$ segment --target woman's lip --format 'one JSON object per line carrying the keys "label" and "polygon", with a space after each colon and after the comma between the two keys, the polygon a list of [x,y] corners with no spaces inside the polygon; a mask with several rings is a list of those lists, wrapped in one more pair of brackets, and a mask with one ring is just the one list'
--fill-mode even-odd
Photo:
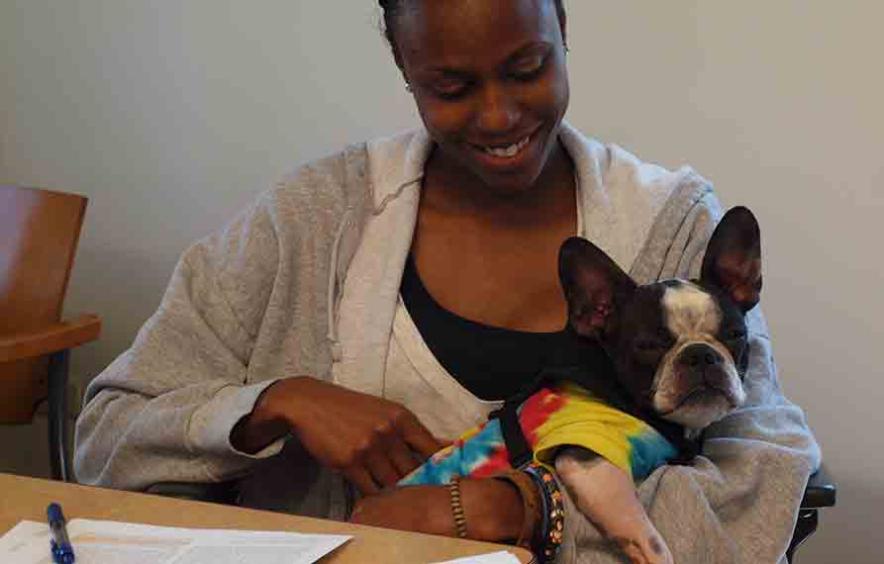
{"label": "woman's lip", "polygon": [[526,136],[521,138],[512,144],[516,144],[528,137],[528,142],[519,151],[516,155],[509,157],[497,156],[486,151],[485,146],[469,143],[470,147],[475,151],[479,160],[486,166],[500,171],[521,168],[530,157],[532,152],[536,145],[539,130],[535,130]]}
{"label": "woman's lip", "polygon": [[531,138],[538,130],[535,130],[518,137],[514,140],[509,142],[498,142],[486,144],[482,143],[469,143],[478,149],[492,148],[503,149],[519,143],[523,141],[527,138]]}

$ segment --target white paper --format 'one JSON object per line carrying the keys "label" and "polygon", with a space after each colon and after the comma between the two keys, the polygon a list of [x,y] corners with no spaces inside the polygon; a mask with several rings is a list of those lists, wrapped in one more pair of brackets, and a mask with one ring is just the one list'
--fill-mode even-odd
{"label": "white paper", "polygon": [[[352,537],[344,535],[321,535],[280,532],[174,528],[105,521],[74,519],[66,525],[78,564],[311,564],[343,544]],[[23,520],[0,539],[0,562],[22,564],[52,564],[49,549],[49,529],[47,524]]]}
{"label": "white paper", "polygon": [[506,550],[497,552],[460,558],[439,563],[440,564],[520,564],[519,559],[514,555]]}

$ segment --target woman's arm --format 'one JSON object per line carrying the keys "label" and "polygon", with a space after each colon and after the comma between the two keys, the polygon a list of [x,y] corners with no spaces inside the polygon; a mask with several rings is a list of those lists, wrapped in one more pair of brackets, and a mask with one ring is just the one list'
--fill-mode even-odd
{"label": "woman's arm", "polygon": [[417,419],[411,412],[395,402],[353,391],[308,377],[293,377],[278,381],[266,389],[258,399],[252,412],[237,423],[230,436],[234,447],[248,453],[257,452],[290,432],[320,464],[341,473],[365,495],[377,493],[381,488],[393,485],[442,446]]}
{"label": "woman's arm", "polygon": [[[392,402],[352,391],[308,377],[290,377],[277,367],[271,375],[256,366],[253,348],[267,345],[258,343],[256,336],[267,325],[265,315],[280,267],[273,194],[268,194],[220,233],[195,244],[181,258],[157,313],[144,325],[131,347],[88,386],[86,407],[77,422],[76,472],[82,482],[136,490],[164,481],[210,482],[236,477],[256,460],[277,454],[289,433],[298,438],[306,450],[322,464],[341,472],[366,494],[397,481],[441,446],[409,411]],[[250,383],[249,370],[258,371],[265,381]]]}
{"label": "woman's arm", "polygon": [[230,262],[245,256],[251,262],[242,282],[252,288],[250,304],[259,316],[265,309],[277,268],[277,241],[265,197],[220,232],[193,245],[181,257],[157,312],[143,326],[129,350],[116,359],[87,389],[85,407],[77,421],[75,464],[77,478],[84,483],[139,490],[157,482],[170,481],[208,482],[226,479],[244,470],[256,458],[271,456],[281,448],[281,440],[252,455],[237,450],[229,443],[229,432],[238,420],[251,411],[257,398],[274,380],[247,384],[247,366],[254,342],[254,331],[232,307],[220,280]]}
{"label": "woman's arm", "polygon": [[[359,501],[350,518],[355,523],[448,536],[456,535],[449,490],[444,486],[409,486],[387,490],[377,495],[364,498]],[[460,482],[461,498],[464,509],[468,538],[492,542],[514,541],[520,536],[524,522],[523,501],[518,489],[505,480],[489,479],[465,479]]]}

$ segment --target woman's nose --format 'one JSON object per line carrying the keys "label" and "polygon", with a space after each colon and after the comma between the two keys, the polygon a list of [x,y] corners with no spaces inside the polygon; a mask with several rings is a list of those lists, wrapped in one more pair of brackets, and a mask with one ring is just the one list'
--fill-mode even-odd
{"label": "woman's nose", "polygon": [[515,98],[503,87],[493,83],[486,86],[480,100],[480,106],[477,117],[477,129],[486,134],[506,133],[516,126],[520,120],[520,113],[519,106]]}

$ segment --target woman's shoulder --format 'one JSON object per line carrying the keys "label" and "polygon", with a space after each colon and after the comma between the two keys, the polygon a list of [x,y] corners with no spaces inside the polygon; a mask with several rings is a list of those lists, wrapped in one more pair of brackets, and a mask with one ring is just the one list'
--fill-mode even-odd
{"label": "woman's shoulder", "polygon": [[347,209],[354,207],[368,190],[366,178],[366,143],[354,143],[335,153],[298,165],[271,186],[258,193],[251,201],[218,230],[197,242],[196,246],[211,249],[216,259],[226,263],[229,257],[247,257],[252,260],[262,259],[269,264],[277,261],[280,250],[287,252],[305,238],[333,238]]}
{"label": "woman's shoulder", "polygon": [[585,135],[572,126],[565,124],[563,139],[568,148],[581,172],[590,172],[596,181],[596,189],[604,193],[605,199],[624,200],[630,208],[638,205],[659,212],[670,198],[681,199],[712,190],[711,183],[702,176],[690,165],[683,165],[676,168],[668,168],[655,162],[643,159],[617,143],[605,142]]}
{"label": "woman's shoulder", "polygon": [[222,237],[230,247],[240,245],[245,241],[262,240],[269,249],[284,246],[286,241],[302,241],[304,237],[319,238],[334,238],[344,220],[357,225],[371,212],[374,196],[372,184],[377,171],[370,170],[381,160],[386,165],[406,160],[419,140],[422,130],[413,130],[389,137],[354,143],[325,156],[297,165],[271,186],[258,194],[251,202],[210,238]]}
{"label": "woman's shoulder", "polygon": [[260,197],[266,205],[286,211],[308,209],[313,219],[340,217],[343,209],[367,212],[387,196],[385,192],[417,177],[422,173],[422,164],[431,144],[426,133],[421,127],[348,145],[343,149],[300,165],[285,175],[269,190]]}
{"label": "woman's shoulder", "polygon": [[348,145],[341,150],[307,162],[297,166],[285,174],[269,189],[259,196],[258,201],[271,208],[294,209],[308,209],[315,218],[317,212],[321,215],[333,215],[351,202],[359,199],[367,190],[368,142],[359,142]]}
{"label": "woman's shoulder", "polygon": [[701,212],[700,208],[714,206],[711,184],[689,166],[672,169],[642,159],[616,144],[603,142],[584,136],[569,125],[562,138],[575,163],[581,182],[581,198],[585,216],[585,236],[605,250],[616,262],[632,272],[644,262],[649,246],[660,247],[661,252],[670,247],[682,228],[707,214]]}

